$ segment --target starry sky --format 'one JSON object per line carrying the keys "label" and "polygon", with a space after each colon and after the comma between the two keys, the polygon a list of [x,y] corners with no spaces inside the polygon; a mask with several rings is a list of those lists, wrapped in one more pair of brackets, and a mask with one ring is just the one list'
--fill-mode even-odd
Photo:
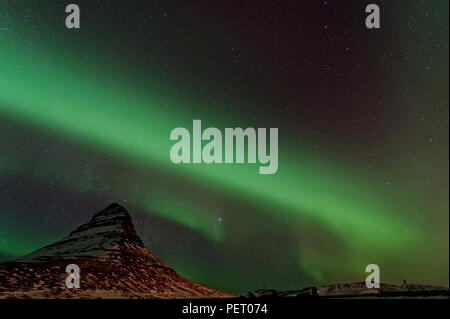
{"label": "starry sky", "polygon": [[[260,288],[293,289],[306,286],[365,280],[365,266],[374,263],[380,266],[382,282],[415,282],[449,285],[449,160],[448,156],[449,96],[449,1],[375,1],[381,7],[381,30],[365,28],[365,1],[166,1],[75,1],[81,8],[81,28],[69,30],[65,28],[65,1],[0,0],[0,260],[11,260],[62,237],[114,201],[127,207],[147,248],[162,261],[191,280],[236,294]],[[170,131],[178,126],[192,129],[192,120],[201,118],[203,127],[278,127],[279,131],[279,158],[277,174],[259,176],[256,164],[208,164],[174,165],[170,160]]]}

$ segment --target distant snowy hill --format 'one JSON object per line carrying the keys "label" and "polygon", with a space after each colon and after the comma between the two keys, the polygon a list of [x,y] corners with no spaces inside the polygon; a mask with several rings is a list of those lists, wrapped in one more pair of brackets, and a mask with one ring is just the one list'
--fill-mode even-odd
{"label": "distant snowy hill", "polygon": [[383,283],[380,284],[380,288],[376,289],[371,289],[367,288],[365,282],[355,282],[357,283],[338,284],[322,286],[319,290],[321,296],[351,296],[374,295],[410,295],[421,294],[426,295],[434,293],[437,294],[448,292],[448,288],[446,287],[429,285],[414,284],[404,285],[398,285]]}
{"label": "distant snowy hill", "polygon": [[400,297],[401,298],[407,297],[414,298],[418,297],[421,298],[448,298],[449,294],[449,290],[447,287],[439,286],[415,284],[399,285],[381,283],[379,289],[371,289],[367,288],[365,282],[356,282],[354,283],[349,283],[326,285],[319,288],[315,287],[309,287],[299,290],[280,291],[272,289],[262,289],[248,293],[247,297],[310,297],[333,298],[363,298],[367,297],[394,298]]}

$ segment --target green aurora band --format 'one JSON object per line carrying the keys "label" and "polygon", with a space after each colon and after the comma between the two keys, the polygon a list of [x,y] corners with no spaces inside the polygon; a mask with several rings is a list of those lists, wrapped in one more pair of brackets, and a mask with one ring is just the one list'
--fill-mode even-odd
{"label": "green aurora band", "polygon": [[[416,239],[425,236],[426,229],[417,230],[401,211],[414,210],[413,204],[400,204],[392,197],[378,198],[372,184],[353,173],[351,168],[330,169],[329,163],[315,156],[287,151],[289,139],[284,137],[280,127],[279,170],[274,176],[258,175],[257,165],[174,165],[169,158],[170,141],[169,134],[174,127],[192,127],[193,110],[199,108],[162,92],[158,88],[139,90],[137,84],[121,81],[121,71],[111,71],[106,64],[76,63],[73,54],[58,52],[35,39],[33,48],[28,47],[25,40],[19,40],[11,33],[0,33],[0,116],[6,116],[26,125],[38,127],[103,151],[128,162],[182,177],[186,183],[205,187],[215,194],[221,193],[233,200],[250,203],[264,214],[277,218],[288,216],[291,222],[300,226],[307,218],[325,226],[339,234],[349,254],[336,259],[348,273],[361,273],[364,266],[374,259],[403,254]],[[142,194],[134,194],[136,206],[196,231],[212,242],[226,241],[226,230],[219,226],[212,229],[208,217],[208,209],[195,201],[168,193],[160,193],[149,197]],[[23,237],[24,230],[12,230],[0,224],[0,234],[8,234],[8,245],[0,245],[0,253],[17,256],[38,245],[35,236]],[[303,253],[299,242],[298,253],[299,266],[318,280],[325,280],[324,275],[332,265],[328,264],[329,256]],[[201,118],[203,126],[236,127],[226,114],[210,114]],[[76,180],[69,178],[58,181],[70,188],[72,183],[83,183],[83,179]],[[10,162],[0,159],[0,177],[7,174],[2,168]],[[123,186],[122,193],[132,192]],[[372,247],[383,247],[375,252]]]}

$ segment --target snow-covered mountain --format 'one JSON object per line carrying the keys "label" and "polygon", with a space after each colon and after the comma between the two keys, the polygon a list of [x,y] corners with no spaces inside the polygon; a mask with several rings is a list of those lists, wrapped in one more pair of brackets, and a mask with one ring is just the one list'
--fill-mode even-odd
{"label": "snow-covered mountain", "polygon": [[124,251],[139,253],[147,253],[141,240],[136,234],[131,218],[127,211],[121,206],[117,204],[111,204],[104,210],[94,215],[92,219],[87,223],[82,225],[73,231],[65,238],[61,240],[37,250],[34,252],[17,259],[17,261],[23,261],[32,262],[59,259],[86,258],[94,257],[105,258],[116,256],[120,257],[120,253]]}
{"label": "snow-covered mountain", "polygon": [[[188,298],[233,297],[230,294],[203,286],[185,279],[152,255],[144,246],[143,242],[137,235],[133,226],[131,218],[126,209],[117,204],[111,204],[104,210],[94,215],[88,223],[82,225],[72,232],[65,238],[35,251],[14,261],[0,264],[0,298],[16,297],[21,298]],[[68,264],[77,264],[80,269],[80,289],[67,289],[65,282],[67,275],[64,270]]]}

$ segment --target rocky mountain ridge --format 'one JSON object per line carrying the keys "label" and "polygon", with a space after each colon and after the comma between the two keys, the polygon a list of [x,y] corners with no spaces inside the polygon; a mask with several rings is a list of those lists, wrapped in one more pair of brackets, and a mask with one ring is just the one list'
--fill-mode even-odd
{"label": "rocky mountain ridge", "polygon": [[[66,237],[61,240],[37,250],[16,260],[0,264],[0,298],[200,298],[233,297],[233,295],[197,284],[186,279],[160,261],[147,250],[135,230],[130,216],[126,209],[117,204],[111,204],[104,210],[94,215],[92,219],[74,230]],[[67,275],[64,270],[68,264],[76,264],[80,269],[80,289],[67,289],[65,282]]]}

